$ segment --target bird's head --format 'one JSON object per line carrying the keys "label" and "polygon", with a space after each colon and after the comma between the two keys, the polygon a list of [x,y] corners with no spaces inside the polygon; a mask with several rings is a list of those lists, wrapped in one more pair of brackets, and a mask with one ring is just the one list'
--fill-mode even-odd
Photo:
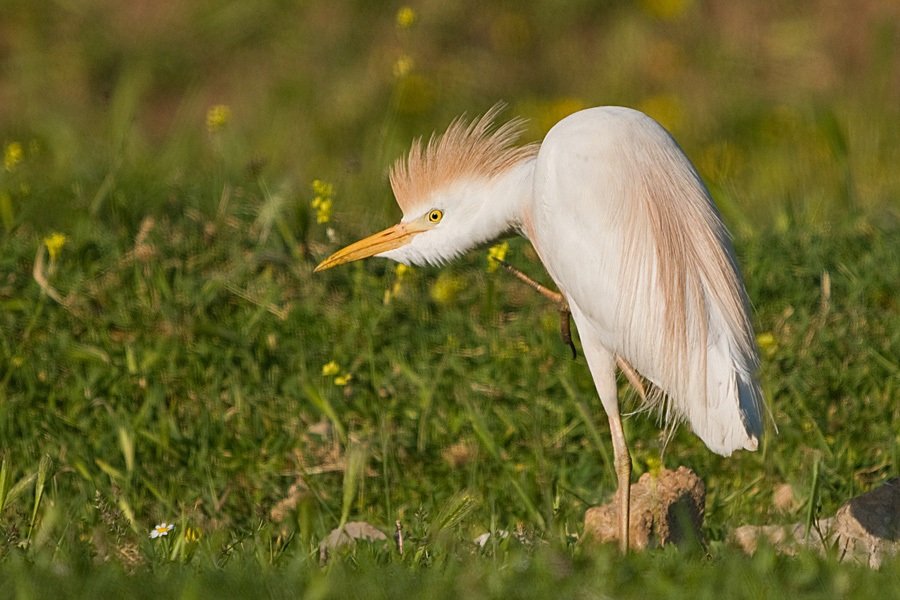
{"label": "bird's head", "polygon": [[442,194],[429,199],[430,204],[418,206],[406,213],[401,221],[393,226],[350,245],[333,254],[316,267],[317,272],[338,265],[374,256],[389,258],[405,264],[440,264],[452,259],[469,248],[472,242],[466,234],[470,229],[467,222],[473,213],[472,206],[466,206],[466,198],[454,195]]}
{"label": "bird's head", "polygon": [[417,140],[406,157],[397,161],[390,170],[390,180],[395,197],[404,215],[398,224],[341,249],[316,266],[316,272],[345,263],[373,256],[389,258],[405,264],[442,264],[477,246],[487,242],[509,229],[511,216],[497,198],[509,195],[510,189],[501,189],[505,174],[537,154],[537,145],[514,146],[521,133],[522,121],[513,120],[492,131],[492,122],[503,105],[497,105],[479,119],[470,123],[456,119],[442,136],[432,136],[426,146]]}

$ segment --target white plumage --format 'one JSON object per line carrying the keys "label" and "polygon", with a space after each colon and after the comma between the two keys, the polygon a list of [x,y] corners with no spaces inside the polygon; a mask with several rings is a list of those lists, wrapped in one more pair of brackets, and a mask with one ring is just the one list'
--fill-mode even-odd
{"label": "white plumage", "polygon": [[[529,236],[549,273],[568,299],[583,342],[586,330],[597,338],[592,342],[626,359],[654,386],[648,396],[659,403],[665,421],[685,419],[711,450],[726,455],[739,448],[755,449],[761,429],[759,388],[754,379],[758,361],[745,293],[728,235],[703,183],[673,139],[656,122],[641,113],[626,108],[595,108],[572,115],[556,125],[547,135],[536,160],[534,182],[533,234]],[[543,240],[563,241],[547,249]],[[740,399],[741,388],[749,393]],[[738,379],[748,384],[739,388]]]}
{"label": "white plumage", "polygon": [[522,125],[516,120],[491,131],[497,107],[469,125],[458,118],[441,137],[433,136],[426,146],[417,140],[409,154],[391,169],[391,183],[404,216],[399,224],[341,250],[322,262],[316,270],[375,255],[413,264],[441,264],[516,229],[530,241],[570,307],[598,393],[609,418],[617,471],[621,545],[626,549],[631,465],[619,414],[616,379],[617,356],[633,366],[648,383],[647,408],[656,408],[667,426],[684,420],[712,451],[728,456],[736,449],[756,450],[762,430],[762,395],[755,375],[758,358],[745,292],[729,236],[703,182],[673,138],[647,115],[627,108],[605,107],[583,110],[558,122],[539,145],[515,146]]}

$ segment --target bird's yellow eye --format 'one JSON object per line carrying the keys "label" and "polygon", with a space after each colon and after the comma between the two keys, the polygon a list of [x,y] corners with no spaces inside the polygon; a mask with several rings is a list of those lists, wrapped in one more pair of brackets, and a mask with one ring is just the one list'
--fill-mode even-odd
{"label": "bird's yellow eye", "polygon": [[442,210],[437,209],[433,209],[428,216],[428,220],[433,223],[437,223],[441,221],[443,214]]}

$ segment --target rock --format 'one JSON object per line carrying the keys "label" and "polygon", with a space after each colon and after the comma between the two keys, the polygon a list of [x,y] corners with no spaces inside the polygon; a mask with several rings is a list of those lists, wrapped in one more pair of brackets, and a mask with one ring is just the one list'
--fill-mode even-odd
{"label": "rock", "polygon": [[773,493],[773,506],[778,512],[787,513],[791,512],[797,509],[799,505],[797,501],[792,488],[789,484],[785,483],[776,487]]}
{"label": "rock", "polygon": [[[476,537],[473,541],[476,546],[480,549],[483,549],[490,540],[492,535],[489,531]],[[509,532],[505,530],[498,530],[495,534],[500,541],[507,539],[509,536]]]}
{"label": "rock", "polygon": [[863,559],[873,568],[877,568],[888,558],[900,551],[900,478],[896,478],[871,491],[863,494],[849,501],[838,510],[834,518],[834,533],[837,538],[841,555]]}
{"label": "rock", "polygon": [[[886,482],[878,488],[852,499],[839,510],[836,516],[836,520],[847,523],[847,535],[858,528],[860,534],[868,535],[891,541],[900,541],[900,478],[895,478]],[[848,514],[842,517],[842,511]]]}
{"label": "rock", "polygon": [[833,518],[819,519],[808,535],[804,524],[781,526],[743,526],[734,531],[729,539],[751,555],[762,541],[787,554],[794,554],[802,547],[809,547],[824,552],[830,548],[836,549],[839,560],[855,560],[876,569],[887,559],[900,552],[900,478],[894,478],[878,488],[850,500],[839,509]]}
{"label": "rock", "polygon": [[808,535],[804,524],[759,526],[746,525],[735,529],[729,537],[729,541],[735,544],[749,554],[754,554],[761,542],[776,547],[788,555],[794,555],[801,546],[814,547],[824,551],[830,540],[833,519],[822,519],[817,522],[817,527],[809,529]]}
{"label": "rock", "polygon": [[[675,470],[662,470],[656,478],[647,473],[641,476],[638,482],[631,485],[631,499],[629,529],[629,544],[632,549],[643,549],[673,543],[678,544],[693,539],[702,540],[702,526],[705,508],[705,485],[690,469],[682,466]],[[613,542],[618,540],[618,507],[615,497],[611,502],[588,510],[585,516],[585,535],[598,542]]]}
{"label": "rock", "polygon": [[336,528],[330,532],[328,536],[322,540],[319,547],[320,551],[320,561],[323,562],[327,561],[329,551],[347,545],[354,545],[360,540],[371,542],[388,540],[387,536],[380,530],[365,522],[348,522],[341,528]]}

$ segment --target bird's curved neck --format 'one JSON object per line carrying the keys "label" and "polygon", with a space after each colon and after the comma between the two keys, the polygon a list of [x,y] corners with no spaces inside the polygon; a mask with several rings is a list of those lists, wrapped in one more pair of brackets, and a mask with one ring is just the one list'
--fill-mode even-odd
{"label": "bird's curved neck", "polygon": [[529,158],[513,166],[493,178],[489,185],[483,188],[482,223],[485,230],[483,236],[485,240],[492,240],[514,231],[526,234],[533,197],[533,181],[535,158]]}

